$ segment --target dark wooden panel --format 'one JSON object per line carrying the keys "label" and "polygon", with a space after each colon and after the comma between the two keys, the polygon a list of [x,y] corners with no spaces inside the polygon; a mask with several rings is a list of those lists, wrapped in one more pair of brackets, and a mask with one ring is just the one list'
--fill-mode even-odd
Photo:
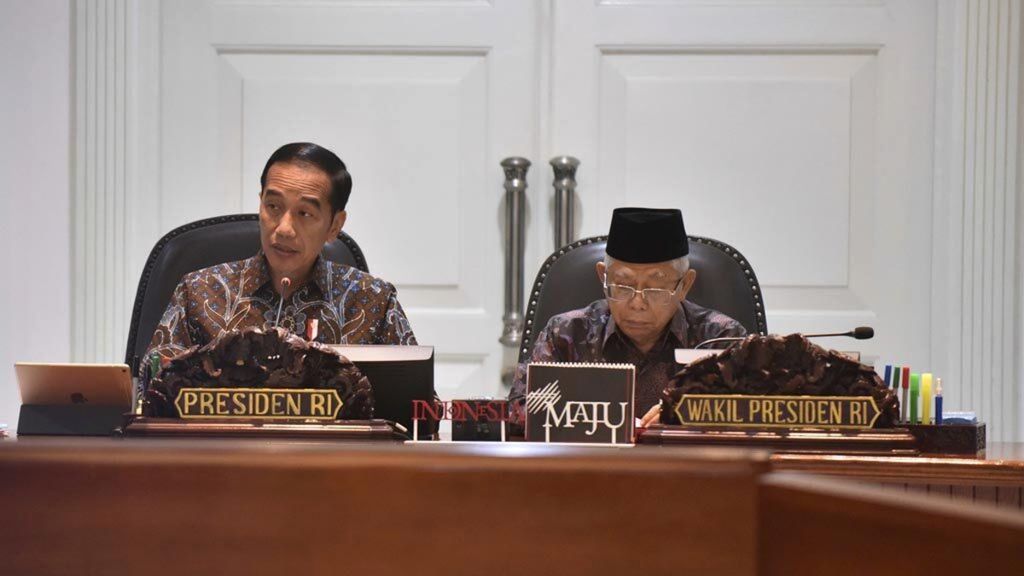
{"label": "dark wooden panel", "polygon": [[1014,510],[1024,509],[1024,501],[1022,501],[1022,488],[1013,486],[1009,487],[997,487],[997,502],[999,507]]}
{"label": "dark wooden panel", "polygon": [[916,483],[908,483],[907,488],[908,492],[916,494],[928,494],[930,490],[929,489],[929,485],[927,484],[915,482]]}
{"label": "dark wooden panel", "polygon": [[[0,540],[0,574],[188,574],[377,573],[456,574],[505,573],[876,574],[1005,572],[1024,563],[1024,514],[968,504],[956,498],[975,498],[977,489],[960,479],[952,483],[850,475],[870,488],[804,474],[768,473],[768,455],[742,450],[662,448],[577,448],[531,445],[405,445],[342,443],[174,440],[63,440],[0,441],[0,508],[10,529]],[[1020,502],[1020,489],[986,484],[1001,507]],[[920,555],[907,554],[910,539],[924,543]]]}
{"label": "dark wooden panel", "polygon": [[975,501],[979,502],[983,502],[991,504],[996,504],[998,501],[998,488],[994,486],[983,485],[983,486],[975,486]]}
{"label": "dark wooden panel", "polygon": [[919,456],[876,456],[821,454],[773,454],[771,458],[773,470],[786,471],[801,471],[866,481],[885,483],[940,484],[974,486],[1024,486],[1024,444],[991,444],[986,454],[979,457]]}
{"label": "dark wooden panel", "polygon": [[773,473],[763,477],[759,521],[759,574],[794,576],[810,575],[921,574],[1018,574],[1024,564],[1024,518],[1019,514],[910,494],[885,493],[846,483],[788,473]]}
{"label": "dark wooden panel", "polygon": [[131,440],[101,443],[5,443],[0,448],[0,509],[9,529],[0,540],[0,574],[347,574],[622,573],[753,574],[755,570],[757,477],[768,468],[764,457],[745,451],[701,450],[561,449],[531,445],[448,448],[287,443]]}
{"label": "dark wooden panel", "polygon": [[956,500],[969,500],[973,502],[974,498],[974,487],[965,485],[953,485],[951,488],[951,497]]}

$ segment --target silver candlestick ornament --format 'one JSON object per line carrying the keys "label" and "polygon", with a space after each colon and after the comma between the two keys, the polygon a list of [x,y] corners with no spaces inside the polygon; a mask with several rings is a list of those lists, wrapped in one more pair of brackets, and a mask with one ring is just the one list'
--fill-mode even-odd
{"label": "silver candlestick ornament", "polygon": [[503,345],[516,348],[522,340],[524,324],[523,310],[524,246],[525,224],[524,220],[526,181],[527,172],[531,164],[527,159],[519,157],[509,157],[501,162],[505,176],[504,187],[505,191],[506,217],[505,238],[506,242],[505,259],[505,310],[503,318],[503,331],[499,340]]}
{"label": "silver candlestick ornament", "polygon": [[580,161],[572,156],[558,156],[549,160],[554,172],[555,203],[554,240],[556,251],[575,240],[575,216],[574,212],[575,198],[575,192],[577,184],[575,177]]}

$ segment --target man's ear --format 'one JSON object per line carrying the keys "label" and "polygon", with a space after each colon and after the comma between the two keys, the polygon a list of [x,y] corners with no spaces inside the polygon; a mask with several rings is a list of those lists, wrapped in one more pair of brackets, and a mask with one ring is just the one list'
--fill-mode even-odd
{"label": "man's ear", "polygon": [[605,280],[605,276],[606,270],[605,262],[603,260],[599,260],[596,264],[595,268],[599,282],[603,284]]}
{"label": "man's ear", "polygon": [[680,301],[683,301],[695,282],[698,273],[691,267],[685,274],[678,297]]}
{"label": "man's ear", "polygon": [[347,219],[347,212],[343,210],[335,213],[331,224],[329,241],[334,240],[338,235],[342,229]]}

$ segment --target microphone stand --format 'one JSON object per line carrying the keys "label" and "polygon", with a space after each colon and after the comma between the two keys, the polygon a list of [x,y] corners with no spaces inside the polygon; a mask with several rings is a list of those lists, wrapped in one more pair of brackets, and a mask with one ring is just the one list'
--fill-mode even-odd
{"label": "microphone stand", "polygon": [[[851,337],[857,339],[869,339],[873,337],[874,333],[873,329],[869,327],[860,327],[846,332],[808,334],[804,335],[805,338],[840,337]],[[697,344],[693,349],[699,349],[706,345],[724,342],[736,342],[744,340],[746,336],[742,337],[727,337],[715,338],[703,341]]]}
{"label": "microphone stand", "polygon": [[283,277],[280,282],[281,286],[279,305],[275,321],[275,328],[279,326],[279,322],[283,304],[285,297],[285,290],[290,286],[291,282],[288,277]]}

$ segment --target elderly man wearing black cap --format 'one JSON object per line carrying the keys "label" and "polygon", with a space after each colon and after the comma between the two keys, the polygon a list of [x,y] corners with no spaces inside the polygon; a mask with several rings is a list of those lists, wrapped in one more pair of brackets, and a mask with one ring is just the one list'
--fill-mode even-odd
{"label": "elderly man wearing black cap", "polygon": [[[705,340],[721,337],[746,335],[746,330],[739,322],[717,311],[699,306],[684,299],[698,277],[689,266],[689,246],[681,212],[675,209],[620,208],[613,212],[604,261],[596,263],[596,272],[606,297],[583,308],[552,317],[536,339],[529,362],[633,363],[636,367],[636,411],[645,414],[644,425],[656,420],[661,392],[675,370],[674,349],[692,347]],[[511,392],[513,422],[523,422],[523,397],[526,391],[526,365],[519,365]]]}

